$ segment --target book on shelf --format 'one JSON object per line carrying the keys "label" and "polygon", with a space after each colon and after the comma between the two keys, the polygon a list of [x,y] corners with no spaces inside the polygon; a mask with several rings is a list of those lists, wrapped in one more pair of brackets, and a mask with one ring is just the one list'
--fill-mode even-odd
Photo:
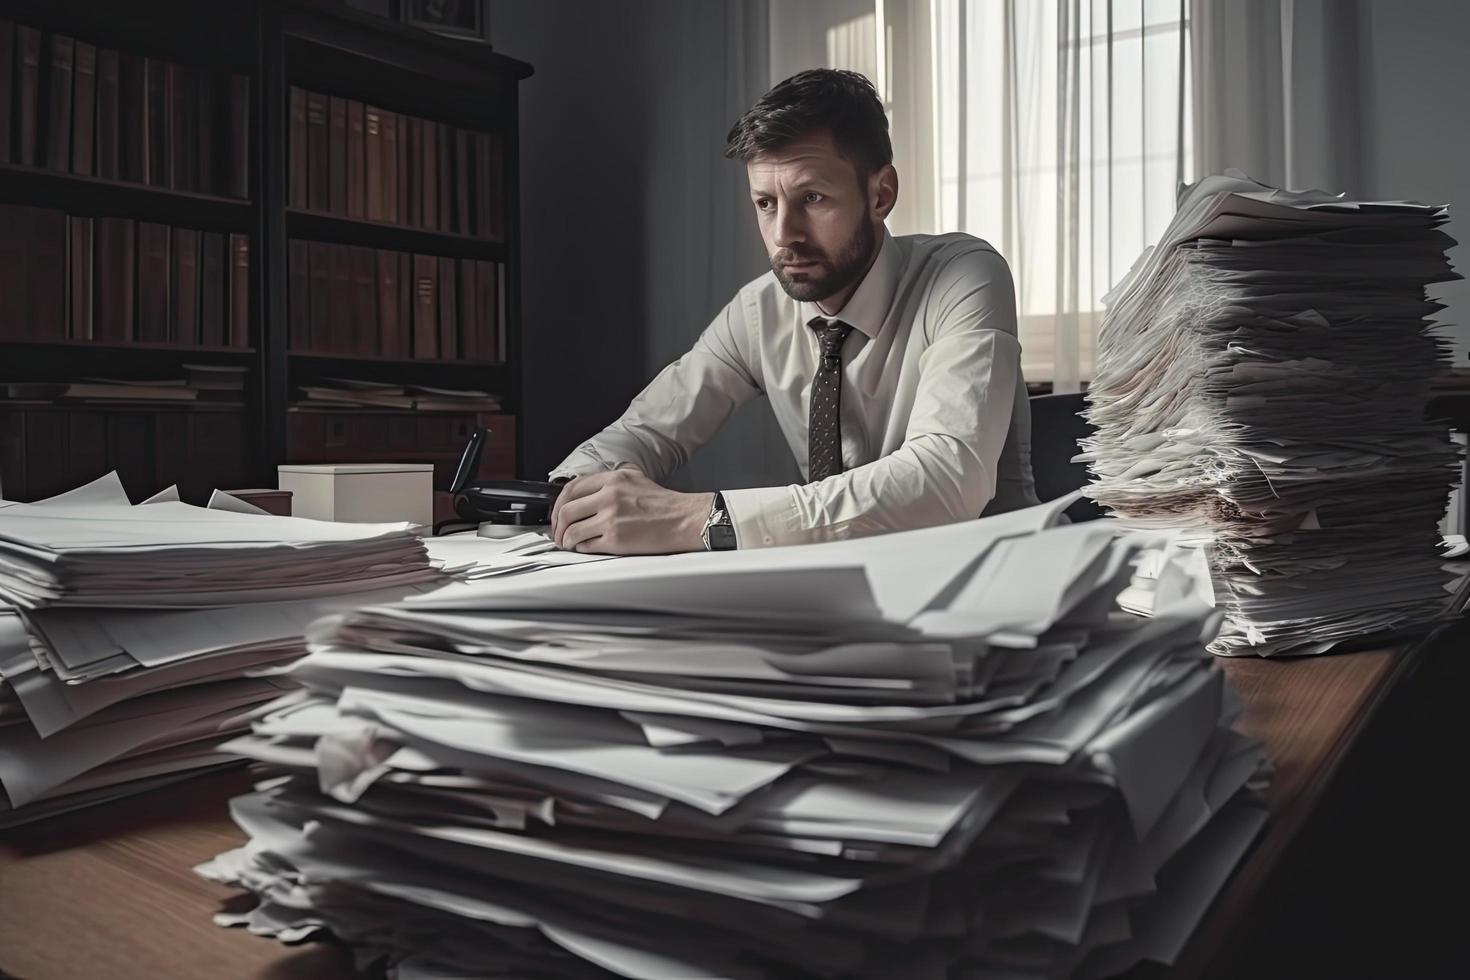
{"label": "book on shelf", "polygon": [[366,153],[365,115],[363,102],[349,99],[346,103],[346,134],[345,157],[346,179],[346,212],[348,217],[360,219],[365,216],[365,175]]}
{"label": "book on shelf", "polygon": [[380,353],[377,316],[377,294],[378,288],[376,256],[373,249],[357,246],[349,247],[349,258],[351,282],[351,319],[348,337],[343,349],[355,355],[375,355]]}
{"label": "book on shelf", "polygon": [[335,96],[328,96],[329,160],[329,188],[330,212],[340,215],[346,215],[348,193],[347,172],[347,99]]}
{"label": "book on shelf", "polygon": [[93,339],[108,344],[125,344],[135,338],[134,310],[138,279],[137,250],[134,239],[134,223],[125,217],[96,217],[93,221],[93,288],[96,293],[93,299]]}
{"label": "book on shelf", "polygon": [[[175,271],[170,256],[171,243],[169,226],[151,222],[139,222],[137,229],[137,309],[136,340],[152,343],[166,343],[170,340],[171,305],[176,292],[171,281]],[[113,339],[131,339],[126,336]]]}
{"label": "book on shelf", "polygon": [[94,262],[92,244],[92,222],[89,217],[68,217],[69,300],[68,317],[68,338],[86,341],[93,339]]}
{"label": "book on shelf", "polygon": [[306,114],[306,143],[305,163],[308,177],[307,206],[317,211],[332,211],[331,200],[330,136],[328,122],[328,103],[325,95],[315,92],[306,92],[305,96]]}
{"label": "book on shelf", "polygon": [[413,293],[414,297],[413,344],[413,357],[419,359],[438,359],[438,300],[437,261],[434,256],[414,255],[413,260]]}
{"label": "book on shelf", "polygon": [[229,248],[231,258],[229,282],[229,345],[240,350],[250,346],[250,312],[251,308],[250,293],[250,239],[248,235],[231,232]]}
{"label": "book on shelf", "polygon": [[200,278],[199,343],[206,347],[227,347],[225,288],[226,252],[226,238],[221,232],[203,232],[200,236]]}
{"label": "book on shelf", "polygon": [[245,385],[245,377],[249,369],[239,365],[196,364],[188,363],[182,365],[188,385],[200,391],[228,391],[243,392]]}
{"label": "book on shelf", "polygon": [[396,224],[399,220],[399,184],[401,179],[399,142],[401,138],[401,118],[397,113],[382,111],[382,136],[381,145],[382,167],[382,220]]}
{"label": "book on shelf", "polygon": [[303,407],[319,406],[340,407],[400,408],[405,410],[466,412],[471,411],[500,411],[501,401],[490,393],[480,390],[455,389],[408,384],[404,385],[339,378],[322,378],[318,383],[298,385],[296,405]]}
{"label": "book on shelf", "polygon": [[37,29],[18,24],[15,29],[17,83],[16,140],[17,162],[26,165],[37,165],[41,162],[38,156],[41,78],[40,74],[41,56],[41,32]]}
{"label": "book on shelf", "polygon": [[144,179],[149,185],[167,187],[170,181],[171,158],[169,125],[171,100],[168,87],[169,73],[164,62],[151,58],[144,58],[145,103],[143,116],[146,141],[144,156]]}
{"label": "book on shelf", "polygon": [[404,117],[403,121],[406,125],[406,135],[401,153],[402,171],[400,192],[403,209],[403,222],[409,226],[420,227],[424,224],[421,215],[423,197],[421,187],[424,180],[422,146],[424,121],[414,117]]}
{"label": "book on shelf", "polygon": [[4,386],[8,398],[36,401],[85,400],[92,401],[196,401],[200,393],[195,389],[180,385],[118,381],[99,381],[64,382],[6,382]]}
{"label": "book on shelf", "polygon": [[74,173],[91,176],[94,172],[95,149],[94,145],[97,99],[97,47],[77,40],[74,50],[74,70],[70,169]]}
{"label": "book on shelf", "polygon": [[399,253],[386,250],[377,250],[376,257],[378,283],[377,306],[379,342],[382,355],[389,358],[407,358],[407,339],[399,321]]}
{"label": "book on shelf", "polygon": [[437,289],[438,299],[438,354],[441,359],[452,360],[461,357],[458,334],[459,321],[457,299],[456,263],[454,259],[440,256],[437,261],[438,267]]}
{"label": "book on shelf", "polygon": [[477,267],[474,260],[462,259],[457,261],[456,278],[457,300],[460,322],[460,344],[459,355],[466,360],[475,361],[486,359],[481,344],[480,306],[477,287]]}
{"label": "book on shelf", "polygon": [[48,108],[44,125],[47,135],[47,166],[53,171],[68,172],[71,167],[72,98],[74,74],[75,40],[69,36],[52,34],[47,78]]}
{"label": "book on shelf", "polygon": [[312,348],[310,329],[310,283],[309,244],[301,240],[291,240],[288,245],[288,349],[292,351],[306,351]]}
{"label": "book on shelf", "polygon": [[59,212],[21,205],[0,204],[0,299],[4,300],[0,313],[0,340],[44,341],[65,339],[68,331],[69,296],[66,276],[69,248],[69,230],[65,215]]}
{"label": "book on shelf", "polygon": [[382,112],[376,106],[363,106],[363,176],[364,190],[363,217],[375,221],[384,221],[383,194],[383,176],[384,164],[382,138]]}
{"label": "book on shelf", "polygon": [[172,266],[171,321],[167,339],[170,343],[184,345],[200,345],[199,319],[200,233],[195,229],[173,228],[172,233]]}
{"label": "book on shelf", "polygon": [[100,178],[115,179],[120,178],[120,133],[121,59],[118,51],[107,49],[98,49],[96,58],[96,121],[94,137],[95,149],[94,173]]}
{"label": "book on shelf", "polygon": [[118,146],[118,170],[116,176],[122,180],[137,183],[147,183],[149,172],[148,162],[151,145],[149,103],[148,62],[143,56],[129,52],[118,52],[117,132]]}
{"label": "book on shelf", "polygon": [[288,206],[305,210],[308,206],[308,177],[306,160],[307,146],[307,96],[305,91],[295,86],[290,86],[288,97]]}
{"label": "book on shelf", "polygon": [[327,329],[328,340],[327,351],[337,354],[349,354],[352,349],[352,277],[350,253],[347,246],[335,245],[330,248],[329,303],[327,311],[331,320]]}
{"label": "book on shelf", "polygon": [[[336,247],[326,242],[307,242],[308,262],[309,299],[307,305],[309,319],[300,333],[303,341],[300,352],[326,353],[331,349],[330,313],[332,300],[331,295],[331,254]],[[290,280],[287,288],[294,282],[299,280]]]}
{"label": "book on shelf", "polygon": [[422,226],[427,230],[436,231],[440,229],[438,188],[440,183],[439,164],[439,124],[429,120],[421,120],[419,132],[420,167],[418,172],[420,197],[419,212]]}

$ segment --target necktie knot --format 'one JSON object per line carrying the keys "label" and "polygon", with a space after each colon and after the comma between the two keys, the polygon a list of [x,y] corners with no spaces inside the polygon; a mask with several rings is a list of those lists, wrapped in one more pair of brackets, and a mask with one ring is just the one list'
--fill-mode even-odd
{"label": "necktie knot", "polygon": [[846,339],[853,329],[851,325],[840,320],[821,317],[814,317],[808,324],[817,334],[821,348],[823,367],[830,371],[840,368],[840,351]]}

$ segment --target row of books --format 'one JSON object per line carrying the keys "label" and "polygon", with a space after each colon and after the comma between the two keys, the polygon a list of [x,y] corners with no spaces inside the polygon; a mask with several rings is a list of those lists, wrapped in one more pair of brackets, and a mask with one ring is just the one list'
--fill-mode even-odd
{"label": "row of books", "polygon": [[391,112],[361,102],[292,87],[289,96],[289,207],[496,240],[502,239],[503,208],[500,192],[502,163],[500,142],[491,134],[457,128],[444,123]]}
{"label": "row of books", "polygon": [[109,378],[85,378],[59,381],[33,380],[0,382],[0,395],[9,401],[45,402],[67,404],[123,405],[128,404],[201,402],[216,406],[243,407],[246,367],[231,365],[183,365],[184,376],[159,379]]}
{"label": "row of books", "polygon": [[115,469],[134,502],[176,483],[186,499],[204,499],[214,487],[248,486],[249,434],[244,411],[225,408],[201,411],[191,404],[186,409],[139,406],[135,409],[113,407],[11,406],[0,402],[0,497],[11,500],[31,500],[56,495]]}
{"label": "row of books", "polygon": [[290,350],[295,353],[393,358],[493,362],[503,361],[500,263],[483,260],[460,259],[294,239],[289,245],[288,321]]}
{"label": "row of books", "polygon": [[250,87],[249,79],[96,46],[62,34],[44,34],[41,30],[0,19],[0,162],[46,167],[55,171],[242,198],[248,197]]}
{"label": "row of books", "polygon": [[460,412],[470,411],[497,412],[502,408],[500,400],[490,393],[479,390],[452,389],[411,384],[399,385],[356,379],[325,378],[298,388],[296,406],[301,407],[320,407],[326,409],[401,409],[421,411]]}
{"label": "row of books", "polygon": [[250,239],[246,234],[209,232],[117,217],[69,216],[62,211],[0,204],[0,294],[8,308],[0,316],[0,340],[60,341],[75,340],[114,344],[138,342],[187,346],[248,348],[250,313]]}

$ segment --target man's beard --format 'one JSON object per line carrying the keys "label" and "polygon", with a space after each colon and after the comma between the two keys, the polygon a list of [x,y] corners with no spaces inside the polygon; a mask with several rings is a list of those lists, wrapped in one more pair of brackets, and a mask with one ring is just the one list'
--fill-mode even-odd
{"label": "man's beard", "polygon": [[[800,302],[820,302],[842,291],[864,275],[872,258],[877,238],[871,221],[865,217],[855,232],[841,248],[833,259],[828,259],[801,246],[779,250],[770,260],[771,266],[779,282],[788,295]],[[812,260],[820,263],[811,270],[788,273],[784,266],[786,262]]]}

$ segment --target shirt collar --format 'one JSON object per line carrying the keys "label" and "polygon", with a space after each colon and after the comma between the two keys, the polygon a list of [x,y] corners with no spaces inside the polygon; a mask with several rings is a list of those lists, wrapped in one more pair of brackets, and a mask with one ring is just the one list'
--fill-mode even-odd
{"label": "shirt collar", "polygon": [[[877,337],[887,316],[896,289],[900,257],[888,231],[884,225],[878,255],[856,290],[841,309],[829,315],[839,318],[870,339]],[[815,302],[802,302],[798,304],[802,323],[808,323],[814,317],[828,317]]]}

